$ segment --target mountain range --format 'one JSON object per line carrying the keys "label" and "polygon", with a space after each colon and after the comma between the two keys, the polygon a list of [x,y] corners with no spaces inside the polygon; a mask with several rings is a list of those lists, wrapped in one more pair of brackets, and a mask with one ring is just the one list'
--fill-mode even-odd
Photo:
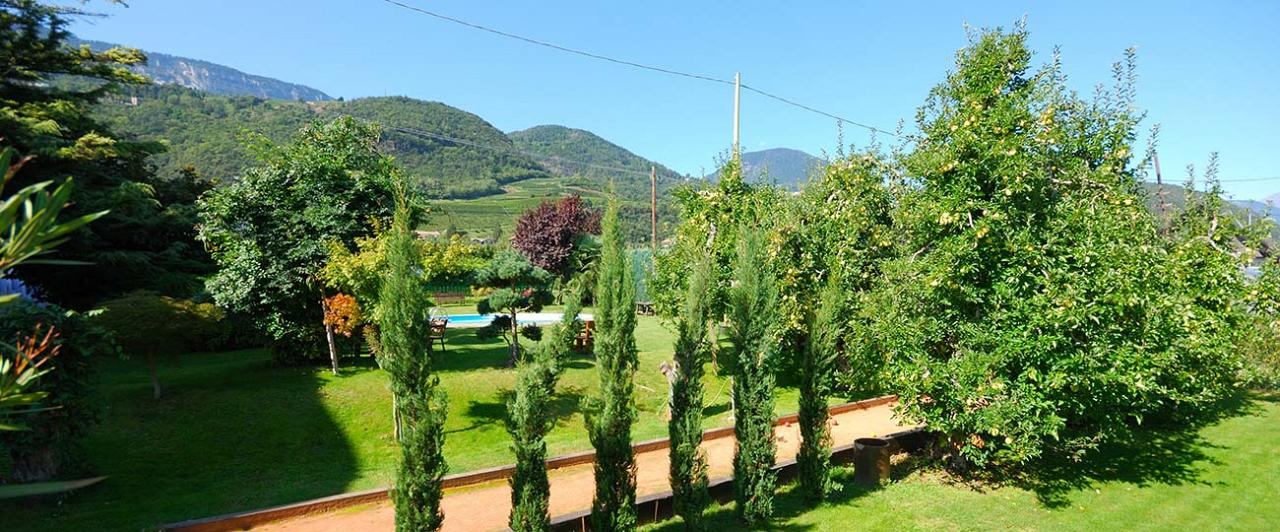
{"label": "mountain range", "polygon": [[[249,74],[233,68],[202,60],[149,51],[144,51],[147,57],[146,64],[133,67],[135,71],[150,78],[159,84],[171,84],[219,95],[246,95],[270,99],[316,101],[333,100],[331,96],[317,89],[268,77]],[[69,43],[76,46],[87,44],[96,51],[106,50],[120,45],[98,41],[73,39]]]}

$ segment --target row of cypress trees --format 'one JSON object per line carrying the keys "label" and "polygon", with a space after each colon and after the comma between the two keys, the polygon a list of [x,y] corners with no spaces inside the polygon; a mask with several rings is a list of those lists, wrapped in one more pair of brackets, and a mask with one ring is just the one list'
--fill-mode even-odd
{"label": "row of cypress trees", "polygon": [[[774,368],[780,347],[773,327],[777,324],[777,289],[766,263],[764,230],[743,228],[737,246],[727,307],[731,353],[724,361],[731,369],[737,445],[733,466],[737,515],[751,527],[772,518],[777,448],[773,435]],[[591,508],[591,527],[604,531],[635,529],[635,459],[631,446],[631,424],[635,421],[634,384],[637,361],[635,338],[635,283],[618,219],[617,202],[612,202],[604,216],[596,295],[596,365],[599,369],[600,395],[587,404],[589,436],[595,449],[595,494]],[[676,324],[676,375],[672,383],[669,459],[676,512],[690,529],[705,528],[704,513],[710,503],[707,459],[700,448],[703,416],[703,378],[715,338],[711,332],[714,320],[709,288],[716,280],[709,255],[696,262]],[[561,325],[517,366],[516,392],[508,403],[507,429],[518,461],[512,479],[511,527],[517,531],[546,531],[550,526],[546,436],[554,424],[552,400],[564,361],[579,330],[579,296],[569,298]],[[822,335],[824,324],[832,324],[836,317],[819,311],[813,325],[814,339],[804,357],[805,376],[801,386],[801,490],[819,501],[829,488],[829,460],[832,445],[827,434],[827,374],[831,368],[835,335]],[[834,285],[822,295],[825,304],[842,295]]]}

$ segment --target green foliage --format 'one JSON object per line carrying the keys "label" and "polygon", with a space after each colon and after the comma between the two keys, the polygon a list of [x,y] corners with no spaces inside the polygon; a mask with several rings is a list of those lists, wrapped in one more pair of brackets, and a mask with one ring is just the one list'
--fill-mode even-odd
{"label": "green foliage", "polygon": [[385,219],[391,212],[391,180],[395,170],[390,158],[377,152],[378,128],[343,118],[332,122],[317,122],[301,129],[295,142],[284,146],[265,145],[261,150],[259,166],[248,169],[240,181],[213,191],[200,200],[201,233],[220,269],[208,282],[208,289],[220,306],[253,317],[268,334],[273,352],[283,359],[318,358],[324,356],[320,274],[334,241],[351,248],[359,238],[371,236],[370,219]]}
{"label": "green foliage", "polygon": [[212,303],[200,303],[172,298],[148,291],[136,291],[101,303],[103,312],[93,318],[93,322],[109,331],[125,355],[145,357],[150,365],[154,397],[158,399],[163,393],[156,369],[156,359],[162,357],[175,357],[184,353],[204,350],[218,342],[227,332],[223,323],[224,313]]}
{"label": "green foliage", "polygon": [[203,350],[221,334],[222,310],[210,303],[198,303],[188,300],[177,299],[147,291],[136,291],[101,303],[102,312],[91,319],[94,323],[108,330],[126,355],[150,357],[171,357],[190,352]]}
{"label": "green foliage", "polygon": [[549,176],[536,162],[522,155],[476,147],[402,131],[398,127],[417,129],[485,145],[512,146],[511,141],[501,132],[476,115],[439,103],[400,97],[363,98],[345,102],[309,102],[266,100],[249,96],[220,96],[174,86],[150,86],[130,89],[129,95],[139,97],[136,106],[129,97],[109,100],[95,108],[95,114],[118,129],[142,140],[167,143],[169,151],[153,158],[161,175],[175,175],[184,166],[194,166],[201,174],[225,184],[237,180],[243,168],[253,163],[252,152],[237,139],[247,130],[276,142],[286,142],[292,133],[314,120],[350,116],[386,126],[379,138],[419,189],[435,197],[470,198],[500,193],[502,185],[520,180]]}
{"label": "green foliage", "polygon": [[[820,178],[808,186],[797,200],[786,202],[786,223],[778,223],[771,252],[778,267],[779,298],[784,356],[779,368],[781,374],[794,375],[803,371],[799,366],[807,355],[811,323],[822,289],[834,280],[850,296],[831,301],[842,306],[832,310],[846,317],[829,332],[839,338],[856,334],[861,296],[881,276],[880,265],[893,254],[893,196],[890,184],[897,186],[899,170],[872,151],[842,157],[823,168]],[[854,393],[872,393],[879,387],[878,371],[882,363],[876,353],[869,353],[854,341],[838,351],[845,388]]]}
{"label": "green foliage", "polygon": [[0,425],[21,425],[29,430],[0,432],[0,483],[43,481],[80,473],[77,469],[83,467],[79,443],[86,433],[99,419],[99,406],[92,391],[94,358],[115,355],[117,351],[108,333],[81,314],[70,312],[51,304],[39,304],[26,300],[19,300],[0,308],[0,341],[11,346],[38,331],[37,326],[54,329],[58,335],[59,352],[44,367],[49,372],[36,381],[30,390],[45,395],[40,406],[51,410],[34,415],[0,416]]}
{"label": "green foliage", "polygon": [[581,297],[576,295],[569,298],[559,325],[553,329],[551,336],[537,347],[532,355],[518,365],[514,395],[507,403],[507,430],[512,439],[511,449],[516,456],[516,468],[511,478],[512,496],[512,508],[509,524],[515,531],[538,531],[550,529],[549,499],[550,494],[546,463],[547,454],[546,436],[556,423],[552,402],[557,383],[581,326],[577,316],[580,310]]}
{"label": "green foliage", "polygon": [[397,413],[402,424],[401,458],[392,495],[396,510],[396,528],[400,531],[438,530],[444,517],[440,507],[443,478],[447,470],[443,455],[444,435],[443,428],[447,412],[446,397],[437,389],[439,380],[432,372],[433,358],[430,341],[430,320],[428,314],[431,303],[424,281],[417,271],[417,252],[411,228],[413,210],[405,196],[407,187],[402,186],[398,192],[394,218],[387,246],[387,276],[381,284],[379,304],[380,348],[377,353],[379,363],[389,375]]}
{"label": "green foliage", "polygon": [[[474,284],[479,287],[492,288],[491,292],[477,304],[477,310],[480,314],[503,313],[489,324],[476,330],[476,334],[482,338],[501,337],[510,344],[510,357],[507,365],[514,367],[520,356],[521,350],[518,337],[517,313],[523,311],[536,312],[553,300],[549,288],[552,278],[551,274],[531,264],[523,255],[511,250],[504,250],[497,253],[488,264],[476,272]],[[534,327],[527,335],[539,334]]]}
{"label": "green foliage", "polygon": [[831,476],[831,462],[832,444],[828,422],[828,400],[831,395],[839,352],[844,351],[842,329],[847,319],[845,298],[849,297],[837,276],[828,279],[817,302],[817,307],[811,323],[808,342],[802,359],[798,423],[801,435],[801,443],[796,457],[800,490],[807,501],[820,503],[834,486]]}
{"label": "green foliage", "polygon": [[637,415],[633,402],[634,380],[638,362],[634,333],[636,325],[634,282],[618,217],[617,199],[611,201],[603,220],[602,245],[596,292],[596,314],[597,330],[595,345],[601,397],[592,404],[587,415],[587,426],[591,442],[596,452],[594,467],[595,491],[592,508],[592,527],[597,530],[630,530],[636,527],[635,502],[635,463],[631,445],[631,426]]}
{"label": "green foliage", "polygon": [[701,529],[704,512],[711,502],[708,490],[708,468],[705,456],[701,450],[704,391],[703,379],[710,348],[708,333],[711,324],[708,303],[711,269],[710,258],[704,255],[693,267],[693,276],[689,282],[683,306],[676,322],[675,363],[675,378],[672,383],[669,430],[670,445],[669,449],[670,483],[672,487],[674,512],[681,516],[688,529]]}
{"label": "green foliage", "polygon": [[728,335],[733,347],[733,390],[735,413],[734,429],[737,444],[734,457],[734,490],[737,514],[749,527],[769,521],[773,511],[772,501],[776,485],[776,475],[773,470],[776,459],[776,444],[773,437],[775,369],[778,354],[777,325],[778,316],[775,277],[766,255],[765,235],[761,229],[742,226],[736,245],[736,255],[733,265],[733,284],[728,293]]}
{"label": "green foliage", "polygon": [[757,221],[767,226],[774,217],[778,205],[784,201],[784,196],[777,188],[752,186],[743,182],[740,163],[730,160],[722,169],[721,179],[714,187],[705,189],[679,188],[673,193],[680,206],[682,224],[677,228],[675,245],[664,250],[656,257],[654,274],[648,281],[648,288],[659,314],[669,318],[678,312],[690,274],[690,269],[698,256],[709,251],[712,257],[713,273],[709,303],[711,315],[716,318],[724,315],[738,233],[738,224],[745,220]]}
{"label": "green foliage", "polygon": [[[98,223],[69,235],[58,258],[88,263],[76,268],[41,268],[37,266],[19,267],[16,274],[29,283],[40,286],[46,299],[78,308],[87,307],[103,297],[143,287],[186,297],[198,288],[197,276],[209,272],[208,256],[195,244],[190,205],[193,198],[182,196],[180,187],[154,178],[144,159],[164,148],[159,144],[124,141],[89,113],[92,105],[123,86],[147,81],[128,68],[146,59],[139,51],[123,48],[97,51],[69,45],[68,21],[83,14],[77,9],[23,0],[0,1],[0,63],[8,65],[0,86],[0,138],[24,154],[34,157],[12,184],[19,188],[75,176],[75,185],[65,184],[61,193],[72,197],[64,212],[70,219],[101,215]],[[83,81],[73,88],[57,82],[72,77]]]}
{"label": "green foliage", "polygon": [[[1191,414],[1228,393],[1235,363],[1229,348],[1231,278],[1240,274],[1208,245],[1171,253],[1156,233],[1154,217],[1144,208],[1138,176],[1129,164],[1135,124],[1132,58],[1116,67],[1116,87],[1086,101],[1067,91],[1056,60],[1034,73],[1023,27],[1010,32],[982,31],[957,56],[956,68],[931,93],[917,120],[923,135],[902,162],[912,184],[899,198],[893,222],[900,231],[895,259],[887,262],[862,312],[864,341],[887,360],[887,382],[900,396],[903,414],[945,435],[953,465],[1026,462],[1050,452],[1077,455],[1141,422]],[[1194,262],[1209,269],[1195,274],[1187,267]]]}
{"label": "green foliage", "polygon": [[1280,261],[1273,259],[1264,264],[1260,277],[1246,288],[1245,302],[1249,310],[1249,315],[1242,331],[1243,337],[1241,348],[1244,364],[1243,382],[1250,386],[1275,389],[1280,387]]}

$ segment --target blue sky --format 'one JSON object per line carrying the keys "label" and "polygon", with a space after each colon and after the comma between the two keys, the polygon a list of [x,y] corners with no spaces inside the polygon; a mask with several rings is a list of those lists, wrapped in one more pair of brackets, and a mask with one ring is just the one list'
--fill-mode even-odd
{"label": "blue sky", "polygon": [[[1210,152],[1220,152],[1223,180],[1280,176],[1280,99],[1280,2],[895,2],[504,2],[401,0],[462,19],[543,40],[639,62],[727,78],[740,70],[746,83],[850,119],[892,129],[902,119],[912,124],[917,106],[952,65],[955,51],[965,45],[964,25],[1007,27],[1026,15],[1038,60],[1046,60],[1054,45],[1060,46],[1070,85],[1084,93],[1110,77],[1110,67],[1130,45],[1139,48],[1139,104],[1149,113],[1143,127],[1161,123],[1160,155],[1166,179],[1183,180],[1187,163],[1203,166]],[[551,123],[586,129],[684,173],[699,174],[712,168],[731,143],[732,88],[632,69],[553,51],[447,23],[375,0],[216,0],[130,0],[127,8],[92,1],[88,7],[112,16],[78,22],[72,28],[80,36],[217,62],[249,72],[313,86],[337,97],[402,95],[443,102],[477,114],[506,131]],[[816,154],[835,151],[838,130],[832,120],[743,92],[742,133],[744,150],[789,146]],[[1280,192],[1280,181],[1224,184],[1234,198],[1259,198]],[[866,144],[867,132],[846,126],[845,142]]]}

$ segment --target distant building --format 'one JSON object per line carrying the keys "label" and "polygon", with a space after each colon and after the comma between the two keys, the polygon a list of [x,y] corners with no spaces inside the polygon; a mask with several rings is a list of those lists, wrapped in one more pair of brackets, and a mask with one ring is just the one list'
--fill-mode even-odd
{"label": "distant building", "polygon": [[495,241],[493,238],[485,237],[474,237],[470,240],[473,244],[482,245],[491,245],[495,243]]}
{"label": "distant building", "polygon": [[419,230],[415,232],[417,238],[422,239],[437,239],[442,236],[442,232],[438,231],[423,231]]}

